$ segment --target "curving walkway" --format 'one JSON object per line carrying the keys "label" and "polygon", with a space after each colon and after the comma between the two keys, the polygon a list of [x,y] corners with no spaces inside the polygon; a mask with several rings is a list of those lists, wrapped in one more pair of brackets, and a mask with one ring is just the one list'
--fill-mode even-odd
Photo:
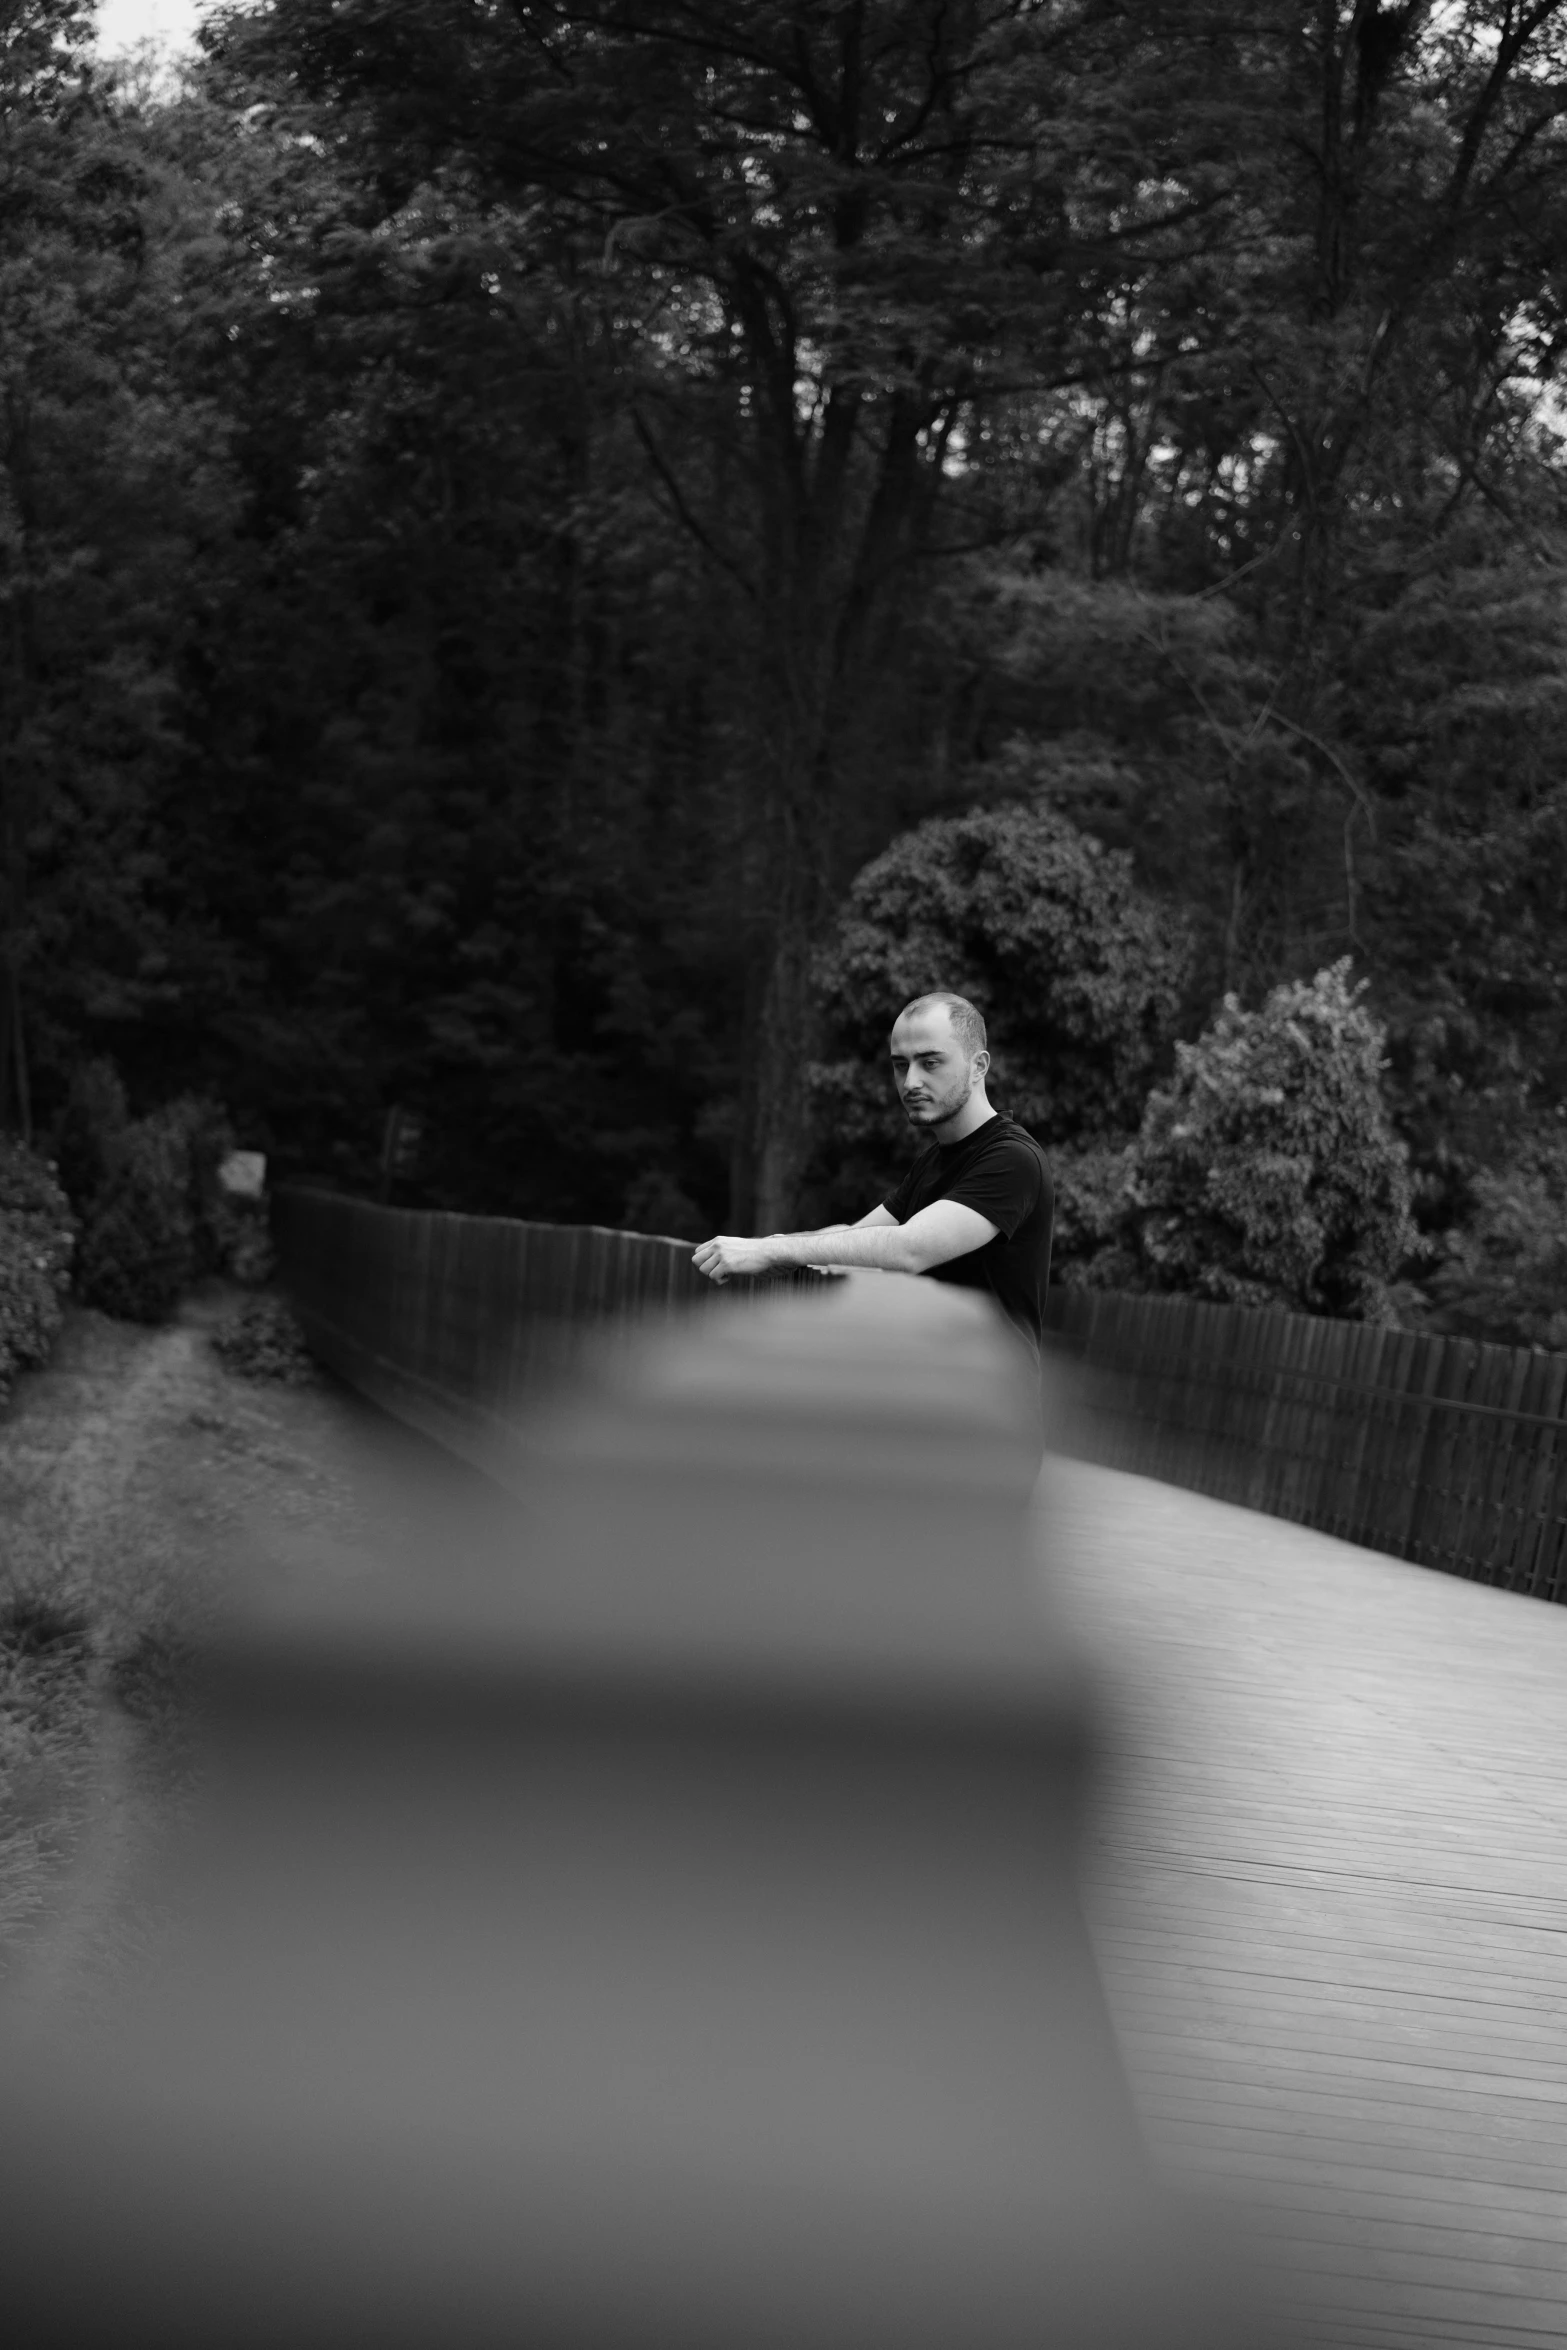
{"label": "curving walkway", "polygon": [[1258,2204],[1273,2260],[1325,2302],[1330,2339],[1349,2347],[1567,2344],[1567,1609],[1478,1587],[1135,1476],[1052,1459],[1044,1478],[1046,1564],[1095,1676],[1109,1738],[1085,1863],[1085,1905],[1137,2102],[1152,2144],[1185,2178],[1243,2192]]}

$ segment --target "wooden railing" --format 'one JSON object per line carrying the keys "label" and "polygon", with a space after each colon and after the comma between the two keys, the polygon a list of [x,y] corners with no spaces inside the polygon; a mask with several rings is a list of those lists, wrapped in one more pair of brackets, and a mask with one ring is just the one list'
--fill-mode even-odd
{"label": "wooden railing", "polygon": [[632,1329],[659,1313],[818,1284],[823,1277],[807,1272],[767,1281],[738,1281],[718,1291],[693,1267],[691,1243],[603,1228],[389,1208],[301,1185],[281,1190],[273,1202],[272,1225],[282,1278],[315,1354],[361,1391],[467,1457],[485,1452],[514,1425],[517,1406],[558,1384],[575,1366],[587,1341]]}
{"label": "wooden railing", "polygon": [[[1048,1348],[1070,1373],[1052,1398],[1052,1442],[1081,1456],[1163,1479],[1440,1569],[1554,1600],[1567,1600],[1567,1357],[1178,1298],[1140,1298],[1056,1287],[1049,1295]],[[454,1449],[491,1466],[521,1403],[560,1384],[590,1341],[677,1307],[717,1309],[760,1290],[820,1284],[811,1273],[714,1290],[692,1266],[689,1243],[605,1229],[393,1209],[300,1187],[279,1194],[273,1217],[283,1274],[315,1352],[359,1388]]]}
{"label": "wooden railing", "polygon": [[1276,1312],[1247,1311],[1194,1301],[1053,1289],[1047,1323],[1053,1354],[1072,1369],[1066,1447],[1079,1455],[1184,1486],[1458,1575],[1557,1601],[1567,1600],[1567,1357]]}

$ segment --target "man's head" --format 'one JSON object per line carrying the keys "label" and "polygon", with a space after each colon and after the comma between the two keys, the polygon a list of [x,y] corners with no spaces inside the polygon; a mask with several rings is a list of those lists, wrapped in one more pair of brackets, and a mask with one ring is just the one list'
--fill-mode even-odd
{"label": "man's head", "polygon": [[919,996],[904,1007],[891,1031],[890,1052],[895,1083],[909,1122],[919,1129],[937,1128],[960,1116],[977,1091],[982,1091],[989,1064],[984,1017],[968,999],[946,990]]}

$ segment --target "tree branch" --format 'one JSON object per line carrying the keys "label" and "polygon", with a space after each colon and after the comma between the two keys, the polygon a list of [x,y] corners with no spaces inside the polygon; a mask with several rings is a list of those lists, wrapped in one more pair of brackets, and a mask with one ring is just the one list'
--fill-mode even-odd
{"label": "tree branch", "polygon": [[661,482],[680,521],[708,555],[742,590],[750,602],[757,603],[756,589],[739,565],[719,547],[691,509],[675,476],[663,456],[643,416],[633,403],[630,411],[633,427],[642,446]]}

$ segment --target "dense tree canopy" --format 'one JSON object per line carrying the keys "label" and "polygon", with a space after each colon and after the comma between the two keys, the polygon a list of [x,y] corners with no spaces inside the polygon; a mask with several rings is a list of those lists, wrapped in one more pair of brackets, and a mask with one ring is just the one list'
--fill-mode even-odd
{"label": "dense tree canopy", "polygon": [[[6,1124],[51,1130],[83,1065],[111,1058],[139,1117],[182,1094],[214,1095],[279,1166],[369,1185],[388,1108],[417,1112],[426,1139],[406,1197],[687,1230],[782,1223],[851,1170],[810,1103],[808,1070],[843,1058],[843,990],[813,985],[858,873],[967,839],[970,815],[1086,842],[1190,951],[1161,1045],[1075,1135],[1112,1150],[1227,992],[1249,1005],[1349,954],[1388,1037],[1388,1095],[1455,1312],[1477,1328],[1514,1201],[1558,1202],[1567,796],[1560,756],[1567,528],[1557,386],[1567,326],[1567,0],[1167,6],[1167,0],[278,0],[219,12],[190,71],[152,76],[94,61],[87,0],[0,0],[0,1094]],[[1049,1025],[1048,992],[998,964],[997,1033]]]}

